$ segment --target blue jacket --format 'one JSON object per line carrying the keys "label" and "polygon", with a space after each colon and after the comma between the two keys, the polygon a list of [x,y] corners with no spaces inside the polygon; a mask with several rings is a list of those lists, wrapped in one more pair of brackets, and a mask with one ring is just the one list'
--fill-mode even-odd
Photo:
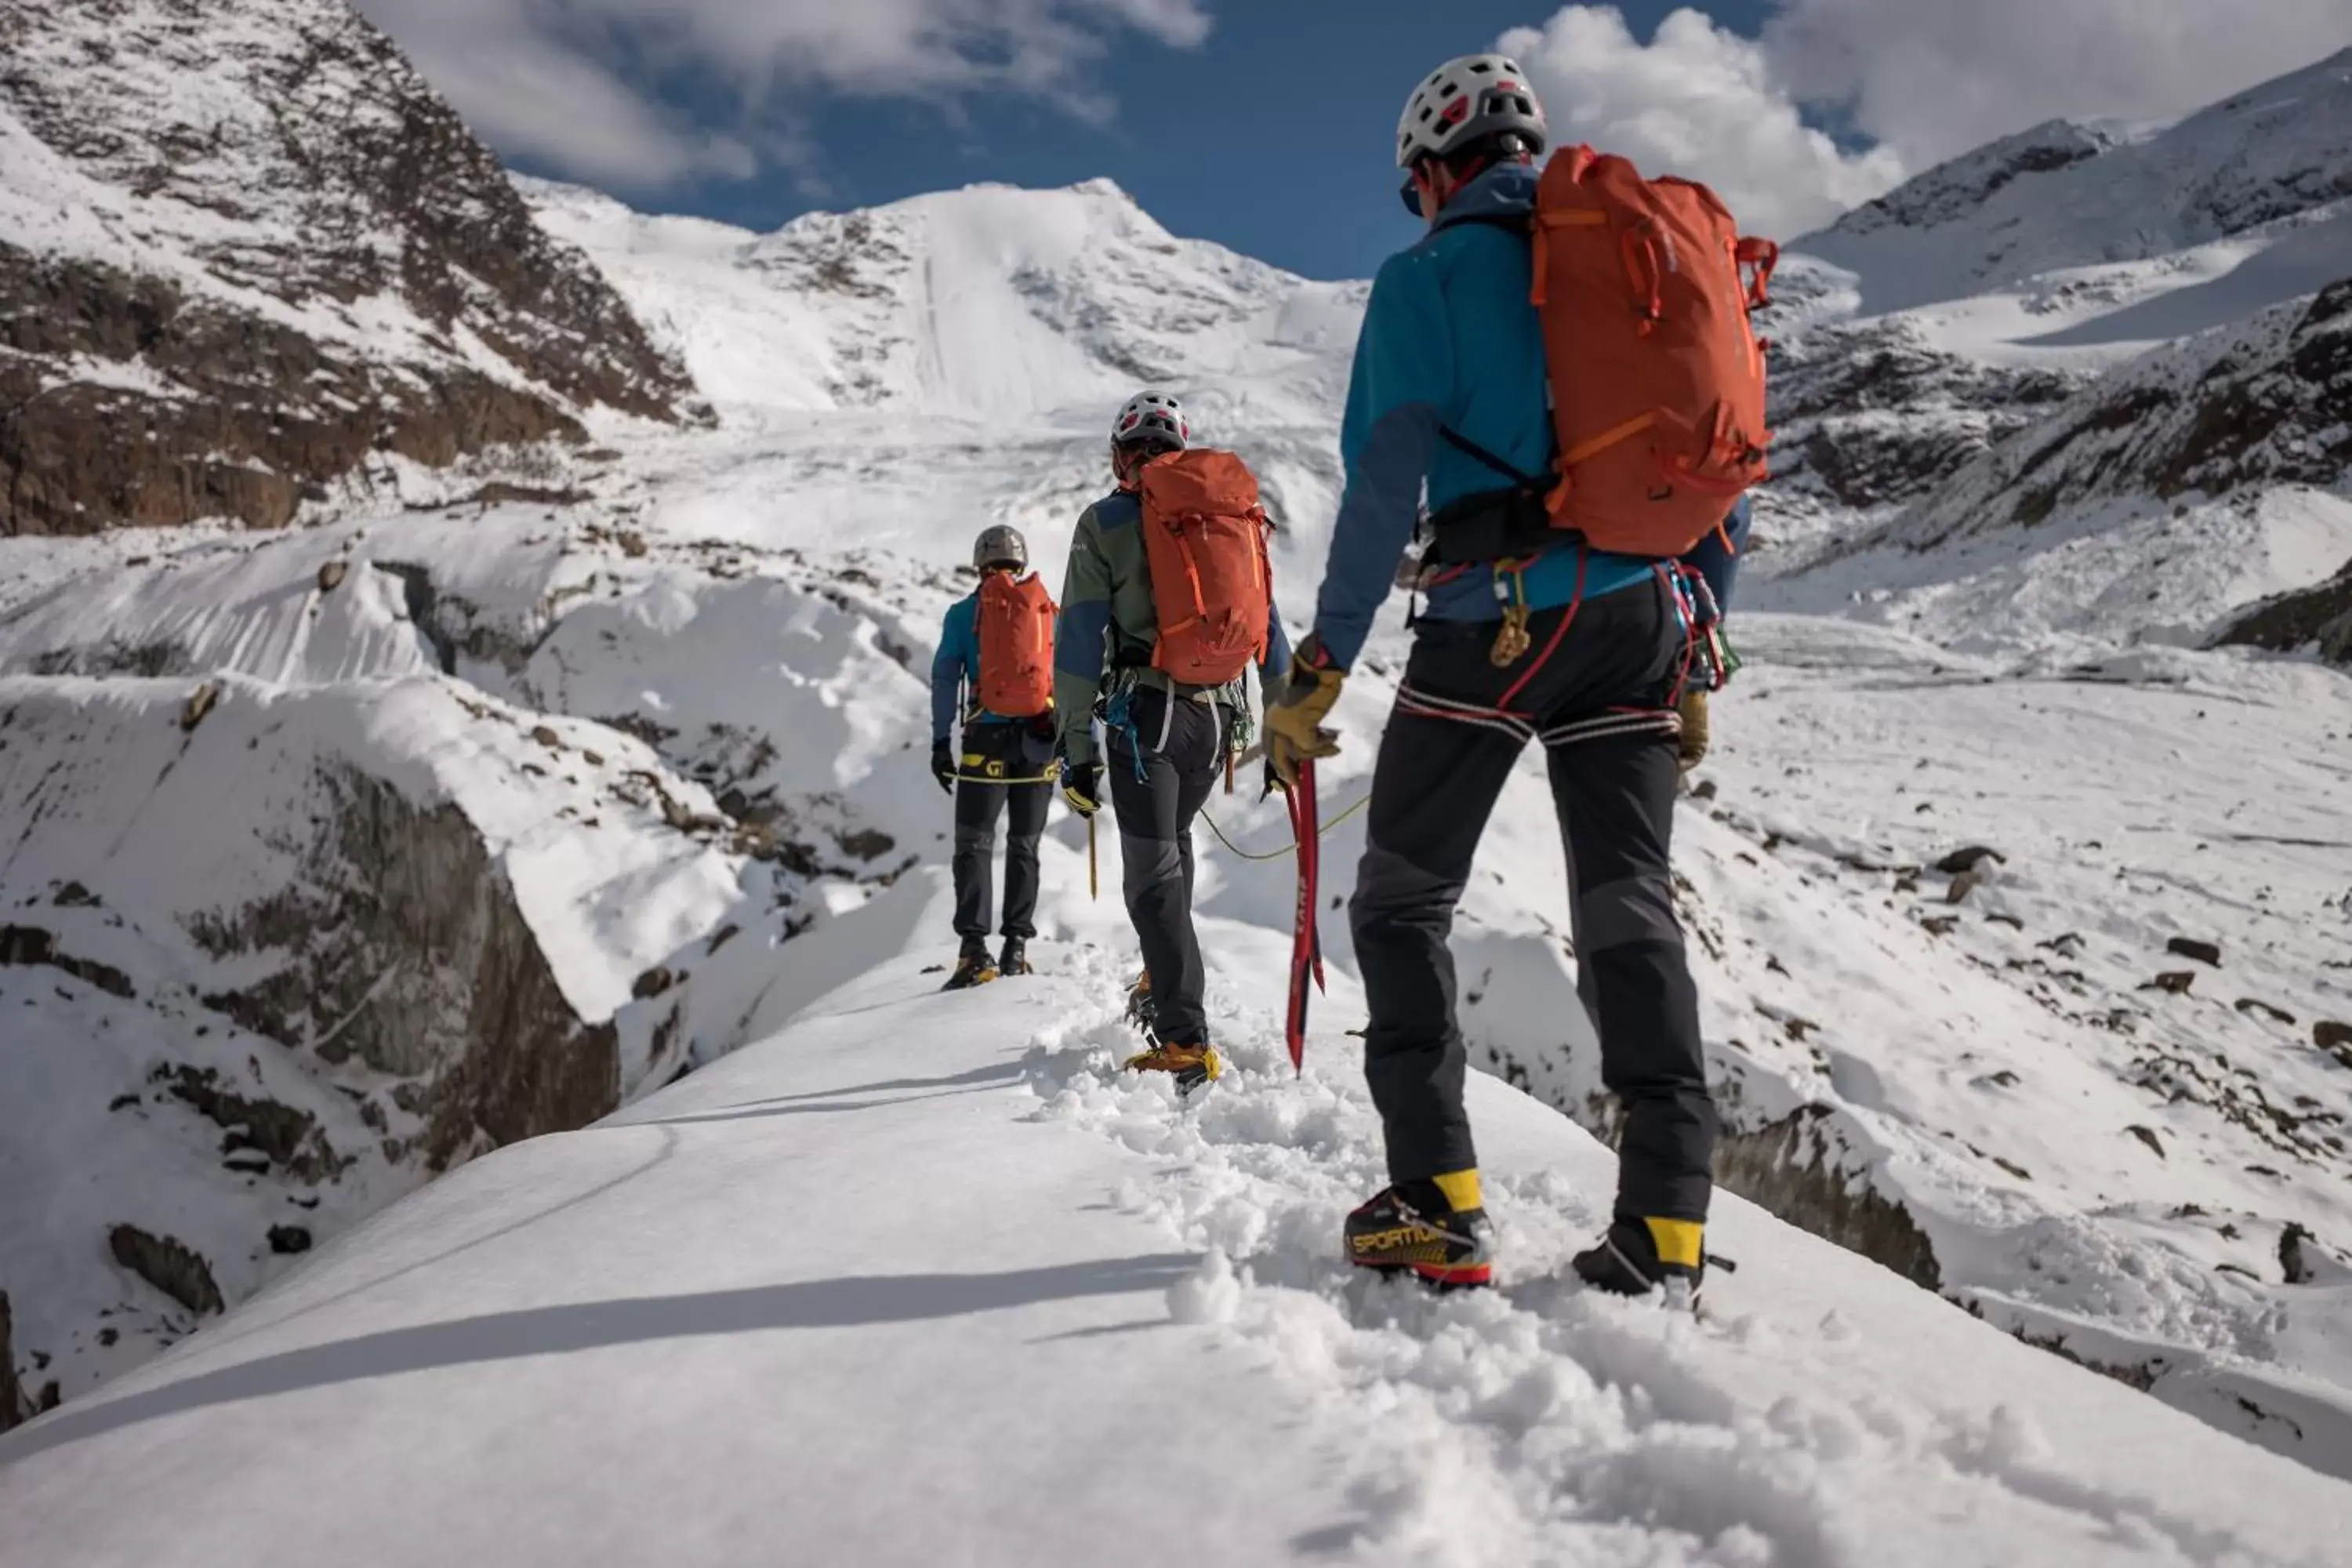
{"label": "blue jacket", "polygon": [[[1424,488],[1432,512],[1468,495],[1508,485],[1494,469],[1439,438],[1444,426],[1531,476],[1550,467],[1554,446],[1543,335],[1537,310],[1529,301],[1532,259],[1528,239],[1486,219],[1523,217],[1532,212],[1538,173],[1532,165],[1504,164],[1484,172],[1451,201],[1428,237],[1386,261],[1375,279],[1359,342],[1341,433],[1345,485],[1318,607],[1316,628],[1326,654],[1342,670],[1355,660],[1391,586],[1398,562],[1413,534]],[[1430,591],[1423,615],[1434,619],[1492,620],[1501,616],[1500,587],[1491,568],[1477,568]],[[1577,593],[1579,545],[1564,539],[1523,573],[1527,603],[1538,610],[1568,603]],[[1587,598],[1623,589],[1650,576],[1653,562],[1591,551],[1582,590]],[[1734,536],[1747,526],[1744,502]]]}
{"label": "blue jacket", "polygon": [[937,651],[930,669],[934,742],[950,739],[967,687],[973,689],[972,705],[963,715],[965,723],[1003,723],[1017,721],[985,710],[977,706],[976,688],[980,670],[980,648],[977,623],[978,591],[952,604],[946,612]]}

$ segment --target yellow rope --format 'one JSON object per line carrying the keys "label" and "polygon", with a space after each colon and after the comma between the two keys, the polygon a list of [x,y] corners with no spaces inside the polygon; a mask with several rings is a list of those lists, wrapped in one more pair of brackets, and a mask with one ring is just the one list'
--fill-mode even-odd
{"label": "yellow rope", "polygon": [[[1293,844],[1270,852],[1254,853],[1242,849],[1227,837],[1213,815],[1204,808],[1201,814],[1219,841],[1228,851],[1245,861],[1263,862],[1275,860],[1295,854],[1297,846]],[[1370,797],[1368,794],[1337,816],[1319,825],[1318,837],[1324,836],[1361,811],[1369,805]]]}

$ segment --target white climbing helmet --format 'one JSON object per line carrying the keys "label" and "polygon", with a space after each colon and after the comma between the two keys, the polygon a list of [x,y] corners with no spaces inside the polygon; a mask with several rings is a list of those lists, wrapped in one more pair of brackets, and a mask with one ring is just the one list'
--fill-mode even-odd
{"label": "white climbing helmet", "polygon": [[1016,572],[1026,571],[1028,557],[1025,541],[1018,531],[1007,525],[993,525],[983,531],[976,539],[973,554],[974,570],[984,572],[993,566],[1008,566]]}
{"label": "white climbing helmet", "polygon": [[1119,412],[1110,438],[1116,446],[1151,440],[1160,441],[1181,450],[1189,446],[1189,425],[1178,398],[1157,391],[1145,391],[1129,399]]}
{"label": "white climbing helmet", "polygon": [[1428,76],[1415,88],[1399,121],[1397,164],[1408,170],[1422,157],[1446,154],[1505,132],[1517,133],[1529,143],[1526,151],[1539,154],[1548,144],[1548,124],[1540,103],[1517,62],[1498,54],[1475,54],[1451,60]]}

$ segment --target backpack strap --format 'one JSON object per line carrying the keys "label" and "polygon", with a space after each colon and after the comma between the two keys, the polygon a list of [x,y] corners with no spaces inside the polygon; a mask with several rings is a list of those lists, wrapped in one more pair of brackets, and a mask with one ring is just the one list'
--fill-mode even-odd
{"label": "backpack strap", "polygon": [[1542,475],[1529,475],[1448,426],[1441,426],[1437,433],[1441,438],[1458,451],[1508,479],[1521,489],[1532,491],[1549,491],[1557,477],[1548,472]]}

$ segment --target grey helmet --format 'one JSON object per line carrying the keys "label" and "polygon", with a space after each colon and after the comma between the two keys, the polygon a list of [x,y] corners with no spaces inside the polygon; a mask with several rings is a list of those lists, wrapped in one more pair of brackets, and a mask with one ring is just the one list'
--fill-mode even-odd
{"label": "grey helmet", "polygon": [[994,525],[982,531],[975,542],[972,559],[973,568],[983,573],[993,566],[1009,565],[1016,572],[1026,570],[1028,552],[1024,539],[1017,530],[1006,525]]}
{"label": "grey helmet", "polygon": [[1444,156],[1507,132],[1517,134],[1528,153],[1539,154],[1549,142],[1546,115],[1524,72],[1516,61],[1497,54],[1477,54],[1452,59],[1423,79],[1412,94],[1397,126],[1397,165],[1409,171],[1423,156]]}
{"label": "grey helmet", "polygon": [[1116,420],[1111,437],[1115,446],[1154,440],[1181,451],[1189,446],[1190,426],[1178,398],[1154,390],[1138,394],[1123,405]]}

